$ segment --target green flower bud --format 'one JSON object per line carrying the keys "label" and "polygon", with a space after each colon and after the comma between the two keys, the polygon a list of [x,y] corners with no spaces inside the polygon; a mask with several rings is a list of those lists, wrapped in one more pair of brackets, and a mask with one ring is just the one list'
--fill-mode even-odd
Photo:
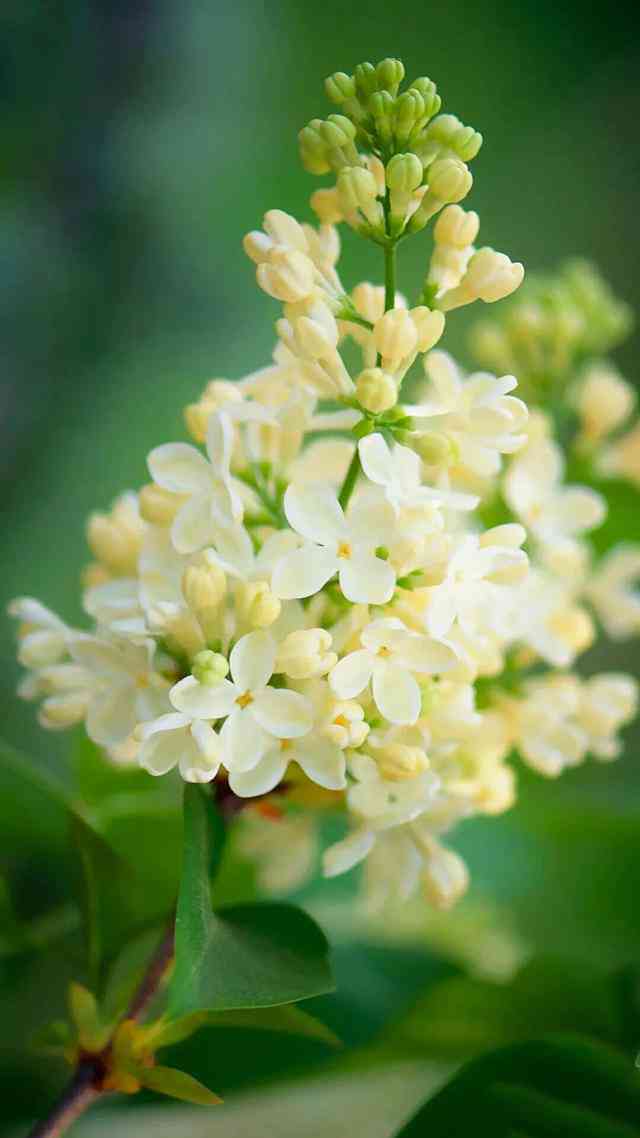
{"label": "green flower bud", "polygon": [[416,451],[425,463],[434,466],[448,465],[453,460],[453,452],[450,440],[444,433],[436,431],[427,431],[418,433],[412,436],[410,444],[412,449]]}
{"label": "green flower bud", "polygon": [[346,100],[352,98],[355,94],[356,89],[353,77],[341,72],[337,72],[325,79],[325,90],[327,95],[330,100],[338,105],[342,105]]}
{"label": "green flower bud", "polygon": [[206,649],[197,653],[192,662],[192,674],[199,683],[208,686],[214,686],[223,680],[229,672],[229,664],[225,657],[219,653]]}
{"label": "green flower bud", "polygon": [[423,168],[419,159],[412,153],[398,154],[391,158],[386,168],[386,181],[390,189],[412,193],[422,183],[423,173]]}
{"label": "green flower bud", "polygon": [[355,137],[356,129],[353,123],[343,115],[331,115],[327,120],[322,123],[319,129],[320,134],[326,145],[332,148],[340,148],[348,145]]}
{"label": "green flower bud", "polygon": [[395,96],[402,81],[405,74],[405,67],[399,59],[388,58],[378,63],[375,70],[376,74],[378,89],[386,91]]}
{"label": "green flower bud", "polygon": [[394,132],[399,145],[403,145],[409,138],[416,124],[424,114],[425,103],[418,91],[410,90],[405,92],[396,99]]}
{"label": "green flower bud", "polygon": [[378,85],[375,67],[369,62],[364,62],[356,67],[354,73],[355,86],[357,95],[365,102],[372,93],[377,90]]}
{"label": "green flower bud", "polygon": [[411,84],[409,90],[416,90],[421,96],[424,103],[424,114],[428,120],[437,114],[441,106],[441,100],[437,92],[436,84],[430,79],[426,77],[420,77]]}
{"label": "green flower bud", "polygon": [[298,135],[301,159],[304,166],[310,173],[321,174],[327,173],[331,168],[327,158],[327,147],[320,130],[323,125],[322,120],[314,119],[300,131]]}
{"label": "green flower bud", "polygon": [[379,139],[383,144],[387,144],[391,141],[393,133],[393,122],[394,100],[387,90],[373,93],[368,102],[368,109],[374,120],[377,134]]}
{"label": "green flower bud", "polygon": [[377,199],[377,186],[374,175],[369,170],[362,167],[344,167],[338,174],[337,187],[340,204],[345,214],[353,213],[358,210],[362,213],[371,226],[377,226],[381,224],[383,217],[382,205]]}

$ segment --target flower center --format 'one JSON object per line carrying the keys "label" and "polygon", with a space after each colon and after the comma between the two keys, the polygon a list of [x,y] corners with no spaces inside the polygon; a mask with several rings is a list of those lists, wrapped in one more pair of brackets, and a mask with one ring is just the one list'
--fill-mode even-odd
{"label": "flower center", "polygon": [[236,698],[235,702],[243,709],[245,708],[253,702],[253,696],[250,691],[246,691]]}
{"label": "flower center", "polygon": [[285,738],[280,740],[280,747],[281,751],[286,751],[292,748],[292,739]]}
{"label": "flower center", "polygon": [[339,544],[337,552],[337,557],[347,559],[351,558],[352,554],[352,547],[348,542],[344,541]]}
{"label": "flower center", "polygon": [[383,645],[377,650],[377,654],[379,657],[388,658],[391,654],[391,649],[388,647]]}

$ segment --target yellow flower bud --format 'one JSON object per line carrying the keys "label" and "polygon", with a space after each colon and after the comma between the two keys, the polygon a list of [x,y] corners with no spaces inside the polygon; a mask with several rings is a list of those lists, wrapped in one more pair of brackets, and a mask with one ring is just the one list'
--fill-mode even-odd
{"label": "yellow flower bud", "polygon": [[432,349],[439,340],[444,332],[445,322],[444,314],[437,310],[432,310],[425,306],[419,306],[410,310],[410,315],[416,328],[418,337],[417,347],[419,352],[426,352]]}
{"label": "yellow flower bud", "polygon": [[141,517],[149,523],[168,527],[173,521],[177,512],[184,500],[183,496],[166,490],[153,483],[144,486],[139,493],[139,504]]}
{"label": "yellow flower bud", "polygon": [[255,629],[268,627],[279,617],[281,609],[281,602],[272,592],[269,585],[266,581],[258,581],[237,584],[235,597],[238,614],[242,622]]}
{"label": "yellow flower bud", "polygon": [[373,332],[375,347],[382,357],[385,364],[392,370],[399,366],[402,361],[416,350],[418,341],[418,330],[407,309],[395,308],[385,313],[375,324]]}
{"label": "yellow flower bud", "polygon": [[388,410],[396,404],[398,395],[397,385],[393,378],[378,368],[371,368],[363,370],[356,381],[356,395],[362,407],[373,414],[378,414]]}
{"label": "yellow flower bud", "polygon": [[433,838],[430,845],[431,853],[422,879],[425,897],[435,909],[449,909],[461,898],[468,888],[469,874],[464,860],[455,852],[443,846]]}
{"label": "yellow flower bud", "polygon": [[429,765],[429,759],[422,748],[398,743],[392,743],[372,750],[382,777],[390,781],[402,781],[414,778],[428,769]]}
{"label": "yellow flower bud", "polygon": [[225,595],[226,589],[226,578],[222,569],[205,553],[199,560],[185,569],[182,579],[182,591],[186,602],[196,613],[218,606]]}
{"label": "yellow flower bud", "polygon": [[305,299],[312,294],[314,286],[314,270],[312,262],[307,255],[295,249],[291,250],[277,246],[270,251],[269,259],[258,265],[256,275],[259,286],[269,295],[278,300],[292,303]]}
{"label": "yellow flower bud", "polygon": [[116,501],[110,513],[95,513],[90,516],[87,525],[87,540],[91,551],[97,560],[116,576],[135,576],[142,537],[143,528],[135,495],[125,494]]}
{"label": "yellow flower bud", "polygon": [[227,675],[229,671],[229,665],[227,660],[222,654],[205,649],[197,653],[192,662],[192,674],[198,682],[207,686],[214,686],[222,681]]}

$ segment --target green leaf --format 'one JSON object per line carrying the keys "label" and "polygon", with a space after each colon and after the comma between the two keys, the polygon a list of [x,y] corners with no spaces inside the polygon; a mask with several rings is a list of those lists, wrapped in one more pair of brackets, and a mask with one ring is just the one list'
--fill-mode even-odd
{"label": "green leaf", "polygon": [[150,1038],[150,1045],[154,1051],[183,1041],[203,1027],[229,1028],[280,1033],[315,1039],[333,1047],[342,1047],[341,1042],[332,1030],[319,1020],[290,1003],[273,1007],[197,1013],[170,1021],[159,1021]]}
{"label": "green leaf", "polygon": [[209,1106],[221,1104],[222,1099],[189,1074],[172,1068],[155,1066],[150,1068],[142,1068],[136,1069],[136,1077],[146,1088],[177,1099],[198,1105]]}
{"label": "green leaf", "polygon": [[82,807],[76,800],[67,786],[29,755],[20,751],[5,741],[0,739],[0,761],[3,767],[27,782],[35,789],[45,795],[50,802],[86,822],[87,818]]}
{"label": "green leaf", "polygon": [[109,947],[109,938],[120,936],[123,923],[123,907],[125,903],[125,891],[126,865],[102,839],[80,817],[72,817],[71,822],[71,832],[77,850],[80,872],[79,892],[80,906],[83,915],[88,973],[92,987],[97,988],[104,954]]}
{"label": "green leaf", "polygon": [[467,1058],[479,1052],[536,1036],[568,1032],[588,1035],[620,1045],[625,1033],[617,981],[588,963],[542,956],[527,963],[508,984],[461,977],[450,978],[431,986],[413,1006],[383,1034],[380,1043],[395,1053]]}
{"label": "green leaf", "polygon": [[211,908],[209,871],[212,860],[212,833],[209,820],[212,804],[200,787],[194,785],[184,788],[184,859],[176,922],[176,958],[169,996],[169,1016],[174,1019],[196,1012],[261,1007],[288,1003],[327,992],[333,987],[326,940],[320,929],[303,911],[287,904],[257,904],[224,908],[214,913]]}
{"label": "green leaf", "polygon": [[494,1138],[511,1138],[515,1134],[530,1138],[636,1138],[640,1130],[640,1082],[631,1062],[619,1053],[591,1040],[577,1036],[556,1036],[519,1044],[492,1052],[468,1064],[397,1133],[399,1138],[443,1138],[470,1133],[490,1135]]}

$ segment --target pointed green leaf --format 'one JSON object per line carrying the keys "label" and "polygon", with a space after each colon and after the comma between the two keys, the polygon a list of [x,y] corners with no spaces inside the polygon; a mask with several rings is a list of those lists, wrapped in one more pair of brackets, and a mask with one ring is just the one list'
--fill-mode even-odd
{"label": "pointed green leaf", "polygon": [[169,998],[169,1015],[173,1020],[197,1012],[272,1006],[291,1002],[329,991],[333,986],[326,939],[316,924],[301,910],[287,904],[255,904],[222,909],[214,913],[211,907],[209,874],[212,857],[212,833],[208,816],[213,806],[200,787],[193,785],[185,787],[184,806],[184,857],[176,923],[176,957]]}
{"label": "pointed green leaf", "polygon": [[223,1100],[190,1075],[184,1072],[171,1068],[156,1066],[156,1067],[136,1069],[136,1076],[146,1088],[177,1099],[198,1105],[209,1106],[220,1104]]}
{"label": "pointed green leaf", "polygon": [[635,1138],[640,1132],[640,1081],[632,1063],[626,1056],[588,1039],[575,1036],[554,1036],[544,1040],[519,1044],[492,1052],[466,1065],[441,1091],[428,1101],[398,1134],[398,1138],[447,1138],[454,1134],[489,1134],[494,1138],[506,1138],[521,1133],[531,1138]]}
{"label": "pointed green leaf", "polygon": [[341,1041],[324,1023],[294,1005],[286,1004],[272,1007],[215,1012],[203,1012],[168,1021],[159,1021],[150,1037],[150,1048],[156,1050],[179,1043],[204,1027],[230,1028],[281,1033],[319,1040],[331,1047],[342,1047]]}

